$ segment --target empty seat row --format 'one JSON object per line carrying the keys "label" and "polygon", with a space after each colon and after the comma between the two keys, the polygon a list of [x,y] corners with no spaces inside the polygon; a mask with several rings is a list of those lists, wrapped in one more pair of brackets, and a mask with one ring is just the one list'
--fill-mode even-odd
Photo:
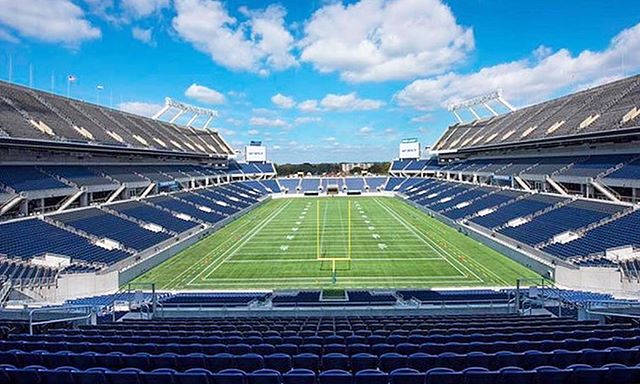
{"label": "empty seat row", "polygon": [[370,369],[388,372],[401,368],[410,368],[423,371],[435,368],[446,368],[456,370],[462,370],[469,367],[481,367],[495,370],[512,366],[528,369],[548,365],[561,368],[565,368],[575,364],[584,364],[595,367],[600,367],[611,363],[630,365],[634,365],[640,362],[640,347],[623,349],[614,347],[605,349],[588,349],[573,351],[562,349],[547,351],[530,350],[518,353],[506,351],[494,353],[474,352],[463,354],[448,352],[433,354],[418,352],[407,355],[392,352],[379,355],[364,353],[349,355],[334,353],[319,355],[308,352],[295,355],[275,352],[267,355],[248,353],[237,355],[226,353],[213,354],[193,353],[182,355],[170,352],[155,354],[140,352],[133,354],[118,352],[103,353],[90,351],[81,353],[66,351],[53,352],[12,350],[0,352],[0,364],[7,364],[19,367],[38,365],[50,368],[70,366],[80,369],[99,367],[111,369],[134,368],[146,371],[163,368],[185,371],[192,368],[203,368],[215,372],[230,368],[242,369],[249,372],[264,368],[272,369],[284,373],[295,368],[302,368],[317,372],[325,370],[337,369],[354,372]]}
{"label": "empty seat row", "polygon": [[252,345],[244,343],[230,344],[223,344],[219,343],[207,344],[184,340],[176,343],[140,343],[123,341],[119,343],[113,342],[49,341],[33,339],[23,340],[0,341],[0,350],[9,350],[13,349],[34,350],[42,349],[51,351],[70,350],[81,352],[90,351],[135,353],[140,352],[155,353],[166,351],[185,354],[190,353],[204,353],[208,354],[223,353],[239,354],[244,353],[264,353],[279,352],[293,355],[305,351],[312,353],[342,353],[346,354],[363,353],[370,353],[378,355],[385,353],[394,352],[403,354],[421,352],[432,354],[437,354],[445,352],[465,353],[474,352],[484,352],[489,353],[503,351],[520,352],[530,350],[550,351],[565,348],[575,350],[587,348],[630,347],[640,345],[640,336],[623,337],[618,335],[613,337],[592,337],[584,339],[569,338],[562,340],[536,340],[477,342],[464,343],[460,342],[415,344],[409,343],[402,343],[395,345],[383,343],[374,345],[358,344],[349,345],[339,344],[302,344],[298,345],[293,343],[271,344],[266,343]]}
{"label": "empty seat row", "polygon": [[173,383],[182,384],[464,384],[468,383],[489,384],[507,384],[511,383],[526,384],[576,384],[580,383],[599,384],[611,383],[626,384],[637,383],[640,378],[640,367],[626,366],[619,364],[610,364],[604,367],[596,368],[585,365],[577,365],[562,369],[545,365],[528,371],[517,367],[506,367],[498,371],[492,371],[479,367],[471,367],[459,372],[444,368],[436,368],[423,372],[409,368],[400,368],[388,374],[377,370],[366,370],[353,374],[339,369],[324,371],[318,374],[304,368],[294,369],[283,374],[275,370],[265,369],[248,372],[231,368],[215,373],[199,368],[193,368],[185,372],[179,372],[165,368],[150,371],[128,368],[115,371],[104,368],[93,368],[83,371],[72,367],[61,367],[51,370],[38,366],[18,368],[9,365],[0,367],[0,383],[22,384],[31,383],[51,384],[55,383],[82,384],[96,383],[129,384]]}

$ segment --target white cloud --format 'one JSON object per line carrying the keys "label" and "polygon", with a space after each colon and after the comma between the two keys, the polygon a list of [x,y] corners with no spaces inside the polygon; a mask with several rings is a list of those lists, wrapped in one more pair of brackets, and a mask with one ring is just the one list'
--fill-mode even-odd
{"label": "white cloud", "polygon": [[152,38],[153,28],[145,29],[137,27],[133,27],[135,28],[132,28],[132,36],[136,39],[146,44],[148,44],[152,45],[153,43]]}
{"label": "white cloud", "polygon": [[5,41],[11,43],[19,43],[20,40],[7,31],[3,29],[0,28],[0,40]]}
{"label": "white cloud", "polygon": [[277,115],[277,111],[266,108],[252,108],[252,113],[257,114],[265,115],[269,115],[273,116]]}
{"label": "white cloud", "polygon": [[260,132],[258,130],[252,129],[248,131],[247,134],[251,136],[255,136],[259,134]]}
{"label": "white cloud", "polygon": [[364,126],[359,129],[359,133],[365,135],[367,135],[373,133],[374,129],[367,126]]}
{"label": "white cloud", "polygon": [[272,97],[271,100],[274,104],[280,108],[289,109],[295,106],[295,101],[292,97],[286,96],[280,93],[278,93]]}
{"label": "white cloud", "polygon": [[169,0],[122,0],[121,7],[128,13],[133,16],[137,18],[145,17],[151,14],[169,6],[170,4]]}
{"label": "white cloud", "polygon": [[304,28],[304,37],[301,42],[302,49],[301,60],[312,63],[320,72],[339,72],[343,79],[354,82],[408,79],[423,75],[442,73],[464,60],[466,56],[474,47],[473,31],[457,24],[451,9],[439,0],[362,0],[354,4],[344,5],[340,1],[326,5],[315,12]]}
{"label": "white cloud", "polygon": [[507,100],[529,103],[536,102],[555,94],[584,88],[623,77],[621,68],[623,60],[627,72],[637,72],[640,68],[640,23],[621,32],[612,39],[608,47],[601,51],[592,51],[586,50],[574,55],[565,48],[554,52],[544,47],[537,48],[530,57],[519,60],[484,68],[477,72],[468,74],[449,73],[433,78],[415,80],[395,95],[395,99],[399,104],[425,110],[432,109],[498,89],[502,89]]}
{"label": "white cloud", "polygon": [[138,115],[150,117],[162,109],[164,105],[152,103],[133,101],[128,102],[123,102],[118,105],[118,109],[131,113]]}
{"label": "white cloud", "polygon": [[321,106],[329,110],[348,110],[352,111],[359,110],[372,110],[380,108],[385,104],[383,101],[370,99],[359,99],[355,92],[347,94],[327,94],[320,102]]}
{"label": "white cloud", "polygon": [[185,92],[185,96],[204,103],[213,104],[221,104],[225,102],[225,98],[223,94],[213,89],[195,83],[189,86]]}
{"label": "white cloud", "polygon": [[317,112],[319,111],[318,104],[317,100],[306,100],[298,104],[298,109],[303,112],[307,113],[312,112]]}
{"label": "white cloud", "polygon": [[298,125],[310,123],[319,122],[323,120],[319,117],[299,117],[294,120],[294,122],[297,126]]}
{"label": "white cloud", "polygon": [[228,95],[234,97],[242,99],[247,97],[245,96],[247,96],[245,92],[231,90],[227,92]]}
{"label": "white cloud", "polygon": [[432,120],[433,118],[431,114],[427,113],[419,116],[413,117],[411,120],[412,123],[422,123],[427,122]]}
{"label": "white cloud", "polygon": [[212,60],[220,65],[233,70],[251,71],[265,76],[271,70],[282,70],[297,64],[291,53],[293,47],[294,39],[286,28],[284,22],[285,10],[282,6],[272,5],[261,11],[253,11],[242,7],[241,12],[247,19],[244,23],[229,15],[222,2],[210,0],[175,0],[176,15],[172,21],[172,25],[180,37],[193,45],[199,50],[210,55]]}
{"label": "white cloud", "polygon": [[82,9],[69,0],[59,0],[55,1],[47,0],[0,0],[0,24],[9,28],[22,36],[39,40],[50,43],[61,43],[72,46],[79,44],[83,41],[95,39],[101,37],[101,31],[87,20]]}
{"label": "white cloud", "polygon": [[242,125],[242,120],[230,117],[231,118],[227,118],[226,121],[228,123],[235,126],[239,126]]}
{"label": "white cloud", "polygon": [[272,119],[264,117],[252,117],[249,122],[250,125],[255,126],[279,127],[287,127],[288,123],[280,118],[276,118]]}
{"label": "white cloud", "polygon": [[236,131],[227,129],[225,128],[218,128],[220,132],[221,132],[223,136],[234,136],[236,135]]}
{"label": "white cloud", "polygon": [[263,11],[252,11],[244,7],[240,9],[246,16],[250,18],[249,23],[251,30],[251,37],[255,46],[261,53],[265,61],[266,67],[276,70],[283,70],[298,64],[290,51],[293,49],[294,39],[290,32],[286,29],[284,19],[286,11],[282,6],[276,5],[271,5]]}

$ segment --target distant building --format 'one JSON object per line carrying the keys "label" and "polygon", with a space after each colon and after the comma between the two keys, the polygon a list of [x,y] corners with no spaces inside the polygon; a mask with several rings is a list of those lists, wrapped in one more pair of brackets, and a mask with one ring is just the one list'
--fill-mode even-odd
{"label": "distant building", "polygon": [[373,163],[341,163],[340,165],[342,173],[347,173],[351,172],[351,170],[355,168],[367,169],[372,166],[373,166]]}

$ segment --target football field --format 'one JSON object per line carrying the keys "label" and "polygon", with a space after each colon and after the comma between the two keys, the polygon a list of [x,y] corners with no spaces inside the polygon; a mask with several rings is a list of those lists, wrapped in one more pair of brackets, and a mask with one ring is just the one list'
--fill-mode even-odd
{"label": "football field", "polygon": [[397,198],[389,197],[360,197],[312,197],[272,199],[136,279],[137,282],[155,282],[158,289],[169,290],[260,289],[322,288],[398,288],[512,286],[517,278],[539,277],[536,273],[462,234]]}

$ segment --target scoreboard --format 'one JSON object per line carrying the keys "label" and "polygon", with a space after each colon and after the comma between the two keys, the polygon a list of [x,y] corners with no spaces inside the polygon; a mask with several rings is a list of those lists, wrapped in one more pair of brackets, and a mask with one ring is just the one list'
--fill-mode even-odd
{"label": "scoreboard", "polygon": [[399,159],[420,159],[420,144],[417,138],[409,138],[402,140],[399,146]]}
{"label": "scoreboard", "polygon": [[260,142],[254,142],[252,141],[249,145],[245,146],[245,162],[266,162],[267,158],[266,151],[266,147]]}

